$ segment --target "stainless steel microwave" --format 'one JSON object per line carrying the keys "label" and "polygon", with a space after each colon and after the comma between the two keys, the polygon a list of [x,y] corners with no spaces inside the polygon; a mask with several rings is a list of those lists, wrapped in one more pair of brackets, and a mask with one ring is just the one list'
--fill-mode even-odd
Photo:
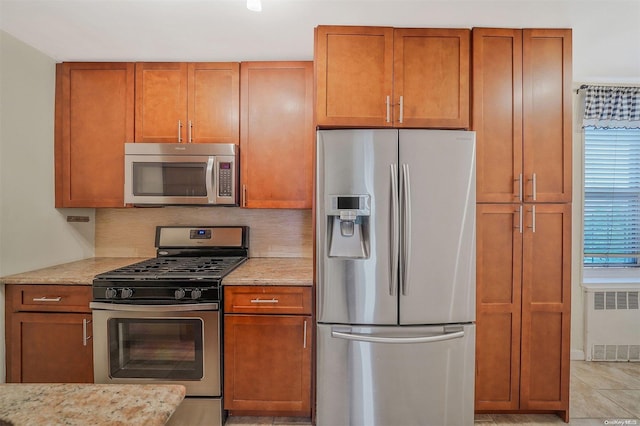
{"label": "stainless steel microwave", "polygon": [[217,205],[238,206],[238,146],[233,144],[130,143],[125,143],[125,178],[124,199],[126,204],[143,205]]}

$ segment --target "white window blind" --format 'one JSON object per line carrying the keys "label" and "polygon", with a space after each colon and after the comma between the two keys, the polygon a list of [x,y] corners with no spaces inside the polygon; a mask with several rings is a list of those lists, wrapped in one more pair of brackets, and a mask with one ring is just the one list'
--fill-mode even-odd
{"label": "white window blind", "polygon": [[584,266],[639,266],[638,259],[640,255],[640,129],[610,128],[599,128],[585,127],[585,194],[584,225]]}

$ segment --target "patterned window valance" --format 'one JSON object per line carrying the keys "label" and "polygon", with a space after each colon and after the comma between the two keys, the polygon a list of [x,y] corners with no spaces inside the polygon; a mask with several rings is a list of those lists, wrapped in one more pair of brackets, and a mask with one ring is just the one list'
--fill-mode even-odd
{"label": "patterned window valance", "polygon": [[583,123],[583,127],[608,128],[640,128],[640,87],[589,86],[582,86],[581,89],[585,90],[585,107]]}

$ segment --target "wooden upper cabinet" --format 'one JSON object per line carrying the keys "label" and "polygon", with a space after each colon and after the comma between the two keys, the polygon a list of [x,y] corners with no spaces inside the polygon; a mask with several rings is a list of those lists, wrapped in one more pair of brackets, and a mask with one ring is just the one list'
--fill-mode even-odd
{"label": "wooden upper cabinet", "polygon": [[133,140],[134,132],[134,63],[62,63],[57,65],[55,131],[55,206],[59,208],[66,207],[124,207],[124,142]]}
{"label": "wooden upper cabinet", "polygon": [[523,30],[523,134],[524,154],[525,198],[526,202],[571,202],[572,162],[572,34],[570,29],[560,29],[544,30]]}
{"label": "wooden upper cabinet", "polygon": [[243,185],[242,206],[252,208],[312,208],[314,131],[313,122],[313,62],[242,62],[241,67],[241,181]]}
{"label": "wooden upper cabinet", "polygon": [[472,128],[476,133],[476,162],[477,202],[520,202],[520,177],[522,173],[522,31],[517,29],[495,29],[473,28],[473,85]]}
{"label": "wooden upper cabinet", "polygon": [[136,63],[136,99],[135,142],[200,143],[239,143],[239,63]]}
{"label": "wooden upper cabinet", "polygon": [[476,131],[477,153],[477,202],[571,202],[571,106],[571,30],[558,29],[546,30],[530,30],[473,28],[472,129]]}
{"label": "wooden upper cabinet", "polygon": [[466,29],[397,29],[386,27],[320,26],[316,28],[315,51],[316,81],[316,119],[319,126],[350,127],[363,127],[467,128],[469,124],[469,69],[470,31]]}
{"label": "wooden upper cabinet", "polygon": [[316,119],[318,125],[339,126],[392,126],[393,55],[393,27],[322,26],[316,27],[315,42],[316,91]]}
{"label": "wooden upper cabinet", "polygon": [[470,29],[394,29],[394,126],[413,128],[469,128],[469,81]]}

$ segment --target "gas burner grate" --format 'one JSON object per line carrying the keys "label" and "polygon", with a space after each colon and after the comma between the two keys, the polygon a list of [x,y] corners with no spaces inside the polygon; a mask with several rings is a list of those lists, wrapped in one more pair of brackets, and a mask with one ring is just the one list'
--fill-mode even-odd
{"label": "gas burner grate", "polygon": [[149,280],[172,279],[220,279],[245,260],[245,257],[164,257],[150,259],[130,265],[126,266],[98,275],[95,279],[107,279],[111,280],[124,279]]}

